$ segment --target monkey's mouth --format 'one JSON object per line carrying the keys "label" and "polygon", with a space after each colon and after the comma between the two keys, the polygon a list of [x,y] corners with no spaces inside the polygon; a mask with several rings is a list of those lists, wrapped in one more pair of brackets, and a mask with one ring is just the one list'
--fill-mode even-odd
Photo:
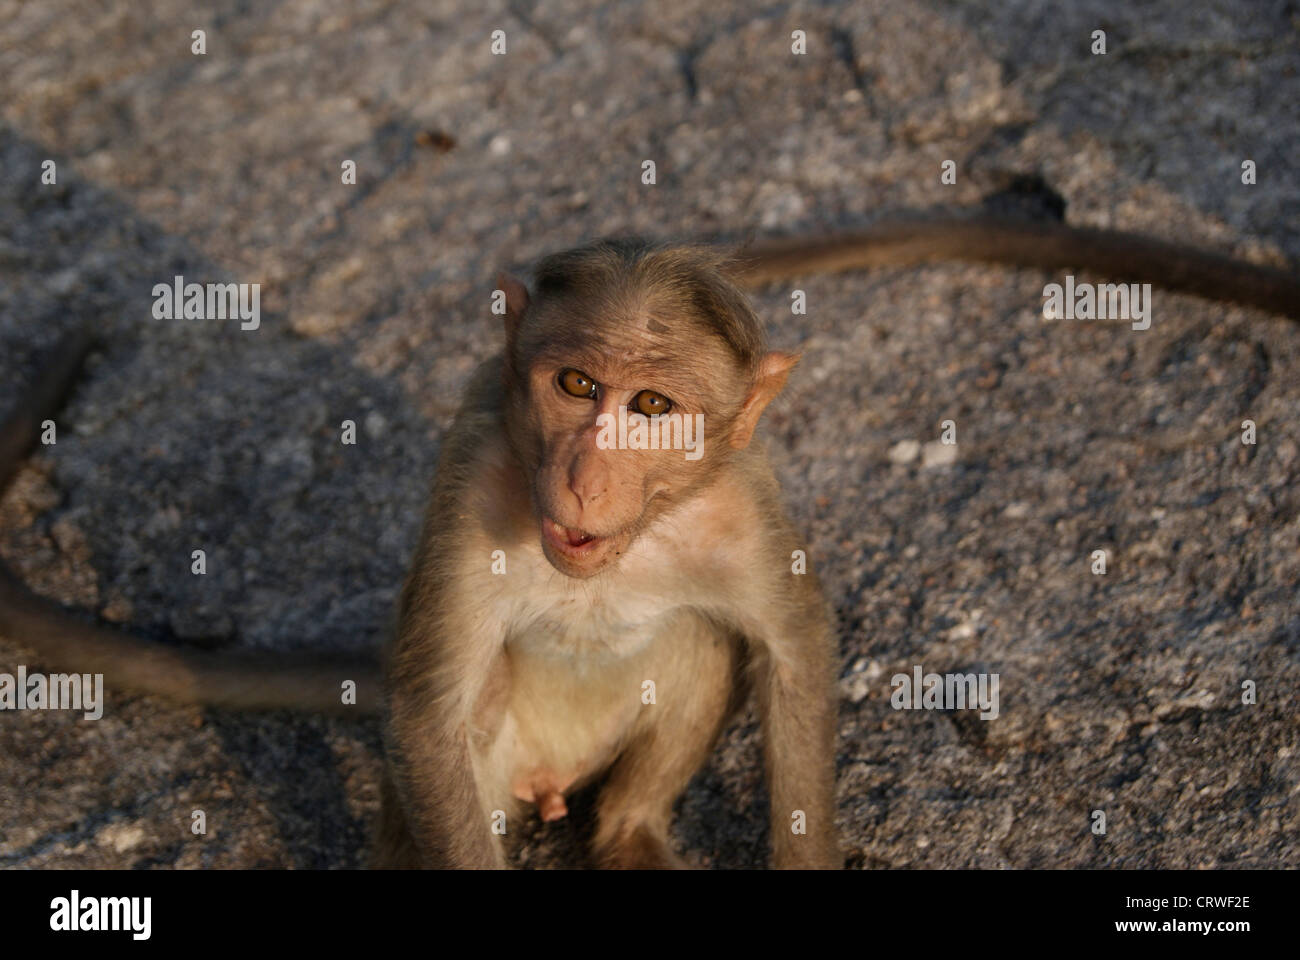
{"label": "monkey's mouth", "polygon": [[574,528],[563,527],[549,518],[543,518],[542,526],[544,535],[551,545],[565,555],[577,557],[589,552],[606,539]]}

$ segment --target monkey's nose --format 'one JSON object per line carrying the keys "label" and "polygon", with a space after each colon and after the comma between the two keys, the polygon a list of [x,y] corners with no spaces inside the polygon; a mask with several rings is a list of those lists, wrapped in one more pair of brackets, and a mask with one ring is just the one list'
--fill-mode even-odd
{"label": "monkey's nose", "polygon": [[604,470],[579,467],[570,472],[569,483],[569,488],[579,500],[580,508],[585,509],[597,501],[605,494],[607,487],[607,477]]}

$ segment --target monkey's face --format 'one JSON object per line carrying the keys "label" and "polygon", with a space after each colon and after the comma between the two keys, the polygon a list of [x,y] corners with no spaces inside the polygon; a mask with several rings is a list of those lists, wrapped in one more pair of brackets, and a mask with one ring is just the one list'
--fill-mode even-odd
{"label": "monkey's face", "polygon": [[525,390],[514,401],[515,439],[533,481],[533,499],[542,547],[550,563],[561,572],[576,579],[593,576],[633,548],[639,534],[707,483],[729,456],[728,430],[745,393],[745,382],[723,346],[696,348],[695,355],[653,349],[649,342],[625,342],[623,348],[547,351],[528,366]]}
{"label": "monkey's face", "polygon": [[531,486],[534,515],[545,556],[558,571],[579,579],[593,576],[636,548],[636,540],[656,523],[673,523],[672,510],[706,488],[749,441],[763,409],[781,388],[797,356],[777,353],[760,354],[763,334],[744,296],[718,274],[711,260],[673,249],[635,252],[613,242],[599,243],[538,265],[538,295],[535,299],[521,282],[504,275],[498,279],[506,300],[505,414],[508,440]]}

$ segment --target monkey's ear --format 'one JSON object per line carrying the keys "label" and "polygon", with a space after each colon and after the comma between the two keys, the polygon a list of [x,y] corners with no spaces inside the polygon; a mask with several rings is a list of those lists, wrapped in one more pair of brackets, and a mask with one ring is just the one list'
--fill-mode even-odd
{"label": "monkey's ear", "polygon": [[523,282],[504,272],[499,272],[496,279],[496,288],[504,292],[506,303],[505,327],[508,346],[512,348],[519,324],[526,310],[530,300],[527,288]]}
{"label": "monkey's ear", "polygon": [[798,354],[779,352],[770,352],[763,357],[754,383],[732,430],[730,444],[733,448],[742,449],[748,445],[763,411],[770,402],[783,388],[790,372],[800,359]]}

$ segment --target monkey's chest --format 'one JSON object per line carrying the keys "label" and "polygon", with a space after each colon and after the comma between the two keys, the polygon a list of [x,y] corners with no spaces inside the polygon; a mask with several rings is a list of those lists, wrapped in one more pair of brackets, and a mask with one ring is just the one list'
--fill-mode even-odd
{"label": "monkey's chest", "polygon": [[506,639],[507,650],[534,659],[556,658],[565,661],[575,669],[599,669],[601,665],[634,657],[652,643],[673,611],[662,599],[653,600],[629,594],[617,599],[587,596],[575,589],[558,596],[525,602],[523,616],[516,621],[520,626]]}

